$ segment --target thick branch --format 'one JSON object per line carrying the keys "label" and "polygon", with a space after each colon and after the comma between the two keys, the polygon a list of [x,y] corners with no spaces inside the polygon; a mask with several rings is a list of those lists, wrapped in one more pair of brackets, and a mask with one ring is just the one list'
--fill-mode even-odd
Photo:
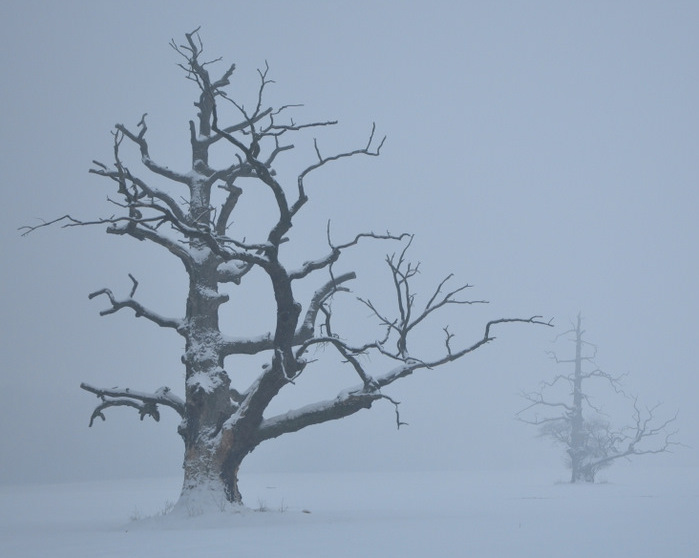
{"label": "thick branch", "polygon": [[356,278],[355,272],[349,272],[338,276],[334,277],[315,292],[309,304],[302,324],[297,333],[297,337],[299,341],[310,338],[313,334],[314,329],[318,313],[322,304],[339,289],[342,284]]}
{"label": "thick branch", "polygon": [[253,264],[249,263],[244,263],[232,261],[227,261],[220,265],[217,270],[217,279],[219,283],[229,283],[240,284],[243,277],[253,268]]}
{"label": "thick branch", "polygon": [[343,392],[334,399],[317,403],[263,420],[257,431],[257,443],[285,434],[298,431],[308,426],[347,417],[361,410],[370,408],[374,401],[384,398],[381,394],[375,391],[366,392],[363,387]]}
{"label": "thick branch", "polygon": [[123,389],[117,388],[103,389],[94,387],[85,383],[80,383],[81,388],[98,396],[102,401],[92,413],[89,426],[92,426],[96,418],[106,419],[102,411],[110,407],[121,406],[129,406],[138,410],[141,420],[146,416],[150,416],[159,422],[160,415],[157,406],[164,405],[174,409],[183,419],[185,415],[185,405],[183,400],[173,394],[169,387],[161,387],[153,393],[136,392],[127,388]]}
{"label": "thick branch", "polygon": [[[356,278],[356,274],[351,271],[330,280],[315,292],[310,301],[302,324],[296,331],[292,346],[299,346],[313,336],[318,313],[323,302],[339,290],[341,284]],[[237,354],[245,354],[250,355],[274,349],[274,342],[272,334],[268,333],[252,338],[229,338],[223,341],[222,353],[227,356]]]}

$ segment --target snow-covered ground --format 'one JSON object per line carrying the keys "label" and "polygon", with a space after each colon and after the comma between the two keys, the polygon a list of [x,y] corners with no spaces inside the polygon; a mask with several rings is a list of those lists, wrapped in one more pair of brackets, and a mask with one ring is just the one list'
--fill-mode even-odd
{"label": "snow-covered ground", "polygon": [[620,467],[609,471],[606,484],[572,486],[558,481],[565,479],[565,471],[385,473],[247,474],[240,481],[249,510],[242,513],[222,513],[163,518],[159,513],[176,499],[179,487],[177,478],[0,487],[0,556],[8,558],[150,557],[324,557],[550,557],[693,557],[699,555],[699,468],[660,468]]}

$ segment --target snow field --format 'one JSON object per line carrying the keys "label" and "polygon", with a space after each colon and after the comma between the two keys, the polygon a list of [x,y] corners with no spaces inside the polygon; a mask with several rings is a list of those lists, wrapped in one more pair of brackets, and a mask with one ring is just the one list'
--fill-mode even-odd
{"label": "snow field", "polygon": [[0,556],[8,558],[148,557],[153,558],[196,556],[295,557],[303,558],[464,556],[473,557],[649,557],[670,556],[677,558],[696,556],[699,548],[699,469],[619,467],[607,473],[608,483],[572,486],[563,482],[566,471],[379,473],[244,474],[240,482],[248,508],[238,511],[159,515],[178,498],[180,479],[146,479],[0,487]]}

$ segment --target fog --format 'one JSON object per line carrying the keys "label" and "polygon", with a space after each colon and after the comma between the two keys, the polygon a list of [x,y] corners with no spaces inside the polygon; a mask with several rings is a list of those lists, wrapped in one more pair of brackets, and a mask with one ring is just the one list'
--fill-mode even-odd
{"label": "fog", "polygon": [[[420,292],[425,293],[448,273],[473,286],[468,295],[491,303],[454,312],[446,318],[458,344],[476,340],[488,318],[543,316],[557,327],[511,325],[498,328],[496,341],[447,368],[423,371],[388,388],[408,425],[397,432],[393,406],[381,403],[346,420],[313,427],[261,445],[242,467],[261,471],[497,469],[563,465],[560,453],[513,417],[524,405],[519,393],[557,372],[545,352],[581,311],[588,339],[598,346],[597,363],[609,373],[629,373],[625,386],[649,406],[662,401],[661,414],[678,414],[679,440],[688,445],[670,454],[638,458],[636,466],[699,465],[696,346],[699,266],[699,157],[699,5],[692,2],[229,2],[201,2],[175,7],[172,2],[8,2],[4,6],[1,65],[3,78],[0,142],[2,177],[2,372],[0,376],[0,483],[177,474],[182,463],[176,416],[163,409],[161,422],[141,421],[131,409],[109,409],[106,422],[87,427],[96,399],[78,388],[81,382],[151,391],[164,384],[183,394],[180,337],[125,312],[100,318],[105,301],[87,299],[88,293],[104,287],[128,293],[130,272],[139,280],[139,300],[164,314],[182,315],[186,282],[181,267],[152,246],[105,234],[103,228],[43,229],[21,238],[18,227],[69,213],[86,219],[110,214],[110,185],[87,172],[93,158],[110,163],[114,123],[133,127],[147,111],[152,157],[175,168],[185,168],[196,87],[185,79],[169,42],[200,26],[207,54],[237,63],[232,92],[253,102],[258,68],[270,63],[271,103],[304,103],[298,118],[340,121],[336,127],[304,136],[285,164],[303,168],[314,136],[329,150],[362,147],[374,122],[387,139],[380,157],[342,161],[308,184],[309,202],[298,225],[313,247],[323,246],[328,218],[338,239],[367,230],[415,233],[410,258],[421,261]],[[349,258],[362,268],[354,291],[392,294],[382,255],[394,247],[361,245]],[[248,302],[267,291],[251,283],[240,306],[231,305],[224,317],[259,334],[269,321],[269,301],[259,310]],[[334,396],[335,382],[322,375],[302,388],[307,401]],[[372,319],[363,310],[353,315],[350,327],[362,332]],[[345,386],[357,383],[350,375],[336,371]],[[298,258],[318,256],[311,247]],[[558,343],[559,354],[573,348]]]}

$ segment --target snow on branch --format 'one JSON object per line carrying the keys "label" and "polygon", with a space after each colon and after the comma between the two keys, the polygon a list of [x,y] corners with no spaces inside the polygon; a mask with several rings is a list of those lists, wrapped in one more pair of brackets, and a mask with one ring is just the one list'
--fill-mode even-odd
{"label": "snow on branch", "polygon": [[245,275],[251,271],[254,266],[252,263],[244,262],[239,262],[233,260],[227,261],[219,265],[217,271],[217,279],[219,283],[233,283],[239,285]]}
{"label": "snow on branch", "polygon": [[347,417],[361,410],[370,408],[375,401],[385,397],[377,391],[365,391],[363,387],[342,391],[335,399],[319,402],[263,420],[256,433],[258,443],[285,434],[298,431],[305,427]]}
{"label": "snow on branch", "polygon": [[369,409],[375,401],[385,400],[394,405],[397,429],[408,424],[402,421],[399,412],[399,402],[390,397],[375,390],[368,390],[364,388],[351,388],[340,393],[335,399],[322,401],[272,417],[263,420],[257,431],[257,443],[300,430],[306,427],[344,418],[350,416],[363,409]]}
{"label": "snow on branch", "polygon": [[344,289],[341,285],[346,282],[356,278],[355,272],[349,272],[335,277],[331,275],[331,279],[320,288],[315,291],[308,305],[304,319],[301,326],[297,332],[297,336],[298,340],[304,340],[310,338],[313,333],[318,313],[322,304],[330,297],[337,292]]}
{"label": "snow on branch", "polygon": [[172,393],[169,387],[161,387],[153,393],[147,393],[135,391],[128,389],[112,388],[104,389],[98,388],[82,382],[79,387],[95,395],[103,401],[96,407],[91,416],[89,426],[92,426],[96,417],[106,421],[103,411],[109,407],[126,406],[134,408],[139,412],[141,420],[150,415],[155,421],[159,421],[160,415],[157,405],[162,405],[172,408],[183,418],[185,417],[185,405],[183,400]]}

